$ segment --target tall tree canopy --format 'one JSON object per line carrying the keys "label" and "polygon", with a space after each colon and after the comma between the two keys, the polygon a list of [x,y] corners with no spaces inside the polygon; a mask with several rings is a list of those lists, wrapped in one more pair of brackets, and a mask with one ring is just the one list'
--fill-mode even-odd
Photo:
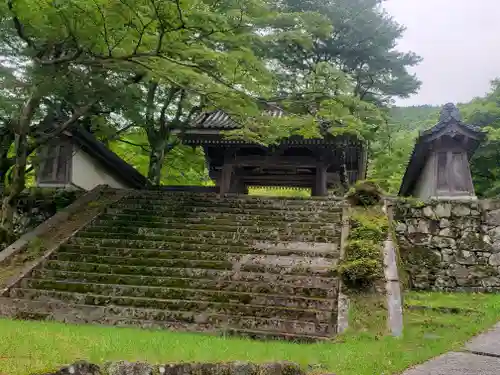
{"label": "tall tree canopy", "polygon": [[322,28],[317,28],[313,33],[313,38],[309,45],[304,46],[293,40],[283,40],[267,46],[268,55],[274,60],[276,69],[281,75],[279,90],[286,93],[293,89],[308,74],[315,69],[318,63],[326,63],[330,64],[349,76],[354,81],[353,92],[362,100],[374,101],[379,104],[387,104],[394,97],[407,97],[418,90],[420,83],[416,77],[408,72],[408,68],[418,64],[421,59],[412,52],[401,53],[395,49],[397,41],[402,35],[404,28],[392,19],[382,8],[383,0],[313,0],[309,1],[291,0],[282,0],[275,5],[280,9],[295,12],[315,12],[326,17],[333,27],[327,32]]}
{"label": "tall tree canopy", "polygon": [[[405,97],[418,90],[419,81],[406,70],[420,61],[416,54],[398,52],[394,46],[404,30],[381,9],[382,0],[275,1],[265,0],[111,0],[8,0],[0,5],[0,78],[2,85],[0,96],[0,172],[9,184],[3,197],[2,225],[6,230],[19,194],[25,186],[25,174],[35,160],[38,147],[76,123],[86,127],[122,155],[136,155],[142,170],[154,185],[165,181],[165,165],[190,172],[189,181],[204,174],[204,168],[181,168],[166,155],[179,143],[179,136],[200,112],[223,109],[244,127],[228,135],[267,145],[292,134],[310,137],[332,134],[350,133],[368,141],[375,141],[384,123],[382,108],[394,96]],[[178,148],[173,157],[191,164],[202,160],[200,153]],[[284,116],[277,118],[262,112],[261,102],[273,102],[284,108]]]}

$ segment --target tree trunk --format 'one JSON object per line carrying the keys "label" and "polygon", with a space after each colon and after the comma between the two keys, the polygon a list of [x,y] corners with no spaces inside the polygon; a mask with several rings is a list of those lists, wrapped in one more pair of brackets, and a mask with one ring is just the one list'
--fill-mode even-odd
{"label": "tree trunk", "polygon": [[16,159],[13,172],[13,180],[8,190],[8,193],[3,197],[2,208],[1,227],[7,239],[12,240],[13,234],[13,218],[15,210],[17,206],[17,201],[20,195],[23,191],[25,187],[25,178],[28,149],[28,140],[26,135],[20,134],[16,134],[15,141],[15,147]]}
{"label": "tree trunk", "polygon": [[3,232],[5,239],[13,239],[13,217],[19,197],[25,187],[25,179],[27,159],[29,154],[28,134],[33,117],[40,104],[41,99],[35,87],[35,89],[26,103],[14,128],[15,138],[15,162],[13,172],[13,178],[12,183],[2,201],[2,212],[0,226]]}
{"label": "tree trunk", "polygon": [[3,197],[5,184],[5,179],[7,174],[9,170],[13,165],[13,159],[8,157],[8,153],[11,146],[15,139],[14,133],[9,129],[4,128],[0,132],[0,185],[0,196]]}
{"label": "tree trunk", "polygon": [[148,172],[148,180],[155,186],[159,186],[161,183],[161,174],[165,158],[165,146],[164,142],[159,142],[153,145],[150,155],[149,167]]}

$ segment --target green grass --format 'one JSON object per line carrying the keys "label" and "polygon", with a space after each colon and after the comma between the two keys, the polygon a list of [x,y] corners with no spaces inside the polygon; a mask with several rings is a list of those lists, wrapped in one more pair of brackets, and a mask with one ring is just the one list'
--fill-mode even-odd
{"label": "green grass", "polygon": [[411,366],[450,350],[458,350],[467,339],[493,325],[500,317],[500,295],[419,293],[410,293],[405,298],[405,303],[437,307],[454,307],[472,309],[458,314],[444,313],[432,310],[426,311],[406,310],[405,315],[405,333],[403,338],[398,339],[388,336],[385,331],[385,313],[382,302],[366,297],[357,297],[351,318],[352,326],[351,331],[332,342],[313,344],[297,344],[281,342],[259,342],[237,339],[221,338],[202,335],[84,325],[78,326],[47,322],[29,322],[0,319],[0,375],[23,375],[56,367],[81,359],[102,363],[109,360],[136,360],[157,363],[184,361],[215,361],[244,360],[261,362],[279,360],[294,361],[315,372],[351,375],[396,374]]}

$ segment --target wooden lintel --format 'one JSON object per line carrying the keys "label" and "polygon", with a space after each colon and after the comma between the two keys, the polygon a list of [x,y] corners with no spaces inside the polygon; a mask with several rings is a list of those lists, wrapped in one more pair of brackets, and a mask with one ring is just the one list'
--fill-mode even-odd
{"label": "wooden lintel", "polygon": [[284,156],[274,157],[250,156],[237,156],[234,160],[234,164],[238,166],[280,166],[303,167],[315,167],[317,163],[317,160],[311,157]]}

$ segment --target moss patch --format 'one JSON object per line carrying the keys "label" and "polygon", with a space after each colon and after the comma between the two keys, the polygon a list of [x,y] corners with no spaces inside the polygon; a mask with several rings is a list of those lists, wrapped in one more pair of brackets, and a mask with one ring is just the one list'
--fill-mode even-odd
{"label": "moss patch", "polygon": [[345,248],[345,255],[339,266],[338,270],[346,286],[356,290],[369,288],[378,280],[383,276],[383,265],[381,251],[381,244],[386,239],[388,231],[388,220],[385,214],[379,206],[366,208],[362,207],[355,208],[351,218],[351,230]]}

